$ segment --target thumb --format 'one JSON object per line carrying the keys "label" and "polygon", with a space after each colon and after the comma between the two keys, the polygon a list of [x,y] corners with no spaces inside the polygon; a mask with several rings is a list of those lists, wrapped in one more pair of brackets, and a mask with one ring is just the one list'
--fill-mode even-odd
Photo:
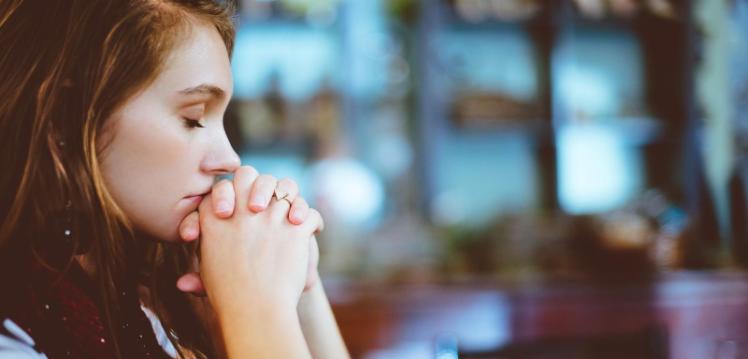
{"label": "thumb", "polygon": [[192,294],[198,296],[204,296],[206,295],[204,287],[199,273],[195,272],[191,272],[181,276],[177,281],[176,285],[179,290],[183,292]]}

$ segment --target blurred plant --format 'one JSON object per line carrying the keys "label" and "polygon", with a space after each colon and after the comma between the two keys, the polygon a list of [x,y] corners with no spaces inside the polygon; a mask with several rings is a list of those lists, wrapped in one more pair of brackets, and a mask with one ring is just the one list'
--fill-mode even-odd
{"label": "blurred plant", "polygon": [[[543,6],[547,5],[548,1],[532,0],[449,0],[450,5],[454,8],[459,17],[470,22],[479,22],[494,19],[502,21],[519,21],[531,18],[540,12]],[[679,4],[668,0],[572,0],[581,13],[585,16],[596,19],[600,19],[609,15],[621,17],[631,17],[637,14],[644,12],[660,17],[672,18],[677,16]],[[395,2],[406,2],[407,0],[392,1]]]}
{"label": "blurred plant", "polygon": [[243,15],[251,19],[284,18],[298,19],[303,17],[310,24],[328,25],[333,22],[336,16],[341,0],[240,0],[240,6]]}
{"label": "blurred plant", "polygon": [[615,211],[596,215],[575,216],[562,213],[530,214],[504,216],[493,221],[491,225],[478,229],[456,226],[445,228],[441,231],[443,254],[441,269],[445,277],[482,276],[499,275],[521,280],[535,278],[539,276],[549,278],[582,278],[595,279],[605,282],[615,282],[648,279],[659,271],[687,268],[708,268],[714,264],[711,253],[699,243],[693,223],[683,211],[672,203],[659,191],[651,190],[642,194],[628,205]]}
{"label": "blurred plant", "polygon": [[442,236],[444,249],[443,253],[442,268],[446,276],[481,275],[495,272],[500,266],[496,252],[497,247],[502,242],[501,238],[495,238],[501,235],[501,231],[494,233],[468,227],[454,226],[449,228],[444,229]]}
{"label": "blurred plant", "polygon": [[398,19],[405,23],[413,23],[417,20],[418,16],[419,0],[387,0],[387,9],[389,13],[393,18]]}
{"label": "blurred plant", "polygon": [[341,0],[279,0],[285,10],[289,12],[304,16],[311,20],[326,17],[334,17]]}
{"label": "blurred plant", "polygon": [[492,18],[504,21],[514,21],[527,19],[538,13],[541,8],[541,1],[537,0],[451,0],[451,4],[455,9],[458,15],[465,20],[472,22],[478,22]]}
{"label": "blurred plant", "polygon": [[[477,228],[457,225],[443,228],[440,237],[443,250],[442,267],[443,275],[447,277],[482,276],[490,276],[497,275],[514,279],[530,279],[538,276],[543,269],[543,262],[539,259],[544,249],[553,247],[557,259],[564,256],[558,256],[558,234],[566,231],[563,229],[565,216],[526,214],[497,217],[491,224],[483,228]],[[553,268],[560,270],[560,266]]]}

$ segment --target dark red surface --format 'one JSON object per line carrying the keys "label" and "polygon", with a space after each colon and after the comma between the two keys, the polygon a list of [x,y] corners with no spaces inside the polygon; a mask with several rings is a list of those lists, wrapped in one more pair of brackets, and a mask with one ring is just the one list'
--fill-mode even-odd
{"label": "dark red surface", "polygon": [[[449,285],[408,285],[328,284],[328,292],[345,340],[354,357],[361,357],[376,350],[390,348],[410,343],[434,343],[436,337],[450,332],[463,343],[480,342],[482,346],[495,337],[494,348],[539,347],[572,341],[583,346],[601,342],[626,342],[615,338],[644,337],[661,347],[665,357],[681,359],[714,358],[717,346],[724,342],[748,340],[748,275],[736,273],[675,273],[663,275],[650,283],[603,285],[582,282],[554,281],[531,285],[501,284],[484,281]],[[464,343],[460,350],[475,349]],[[578,354],[568,357],[586,357]]]}

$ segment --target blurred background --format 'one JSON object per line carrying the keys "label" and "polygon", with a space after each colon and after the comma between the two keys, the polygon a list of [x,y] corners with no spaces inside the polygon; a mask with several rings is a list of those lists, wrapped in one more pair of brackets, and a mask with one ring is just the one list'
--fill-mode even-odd
{"label": "blurred background", "polygon": [[243,162],[279,177],[291,177],[301,185],[303,195],[323,214],[328,227],[319,237],[321,257],[320,269],[346,342],[355,358],[748,358],[748,166],[748,0],[240,0],[239,28],[233,58],[235,95],[227,113],[226,126]]}

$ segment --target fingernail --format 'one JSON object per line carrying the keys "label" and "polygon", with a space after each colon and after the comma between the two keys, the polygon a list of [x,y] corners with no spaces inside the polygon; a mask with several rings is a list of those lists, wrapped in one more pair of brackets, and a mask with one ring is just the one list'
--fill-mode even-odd
{"label": "fingernail", "polygon": [[302,219],[298,211],[292,211],[292,213],[290,214],[292,221],[298,223],[302,222]]}
{"label": "fingernail", "polygon": [[256,196],[258,197],[254,197],[251,202],[252,205],[258,207],[264,207],[267,202],[267,198],[263,196]]}
{"label": "fingernail", "polygon": [[223,200],[222,200],[218,202],[216,208],[218,213],[226,213],[230,212],[231,209],[229,203]]}

